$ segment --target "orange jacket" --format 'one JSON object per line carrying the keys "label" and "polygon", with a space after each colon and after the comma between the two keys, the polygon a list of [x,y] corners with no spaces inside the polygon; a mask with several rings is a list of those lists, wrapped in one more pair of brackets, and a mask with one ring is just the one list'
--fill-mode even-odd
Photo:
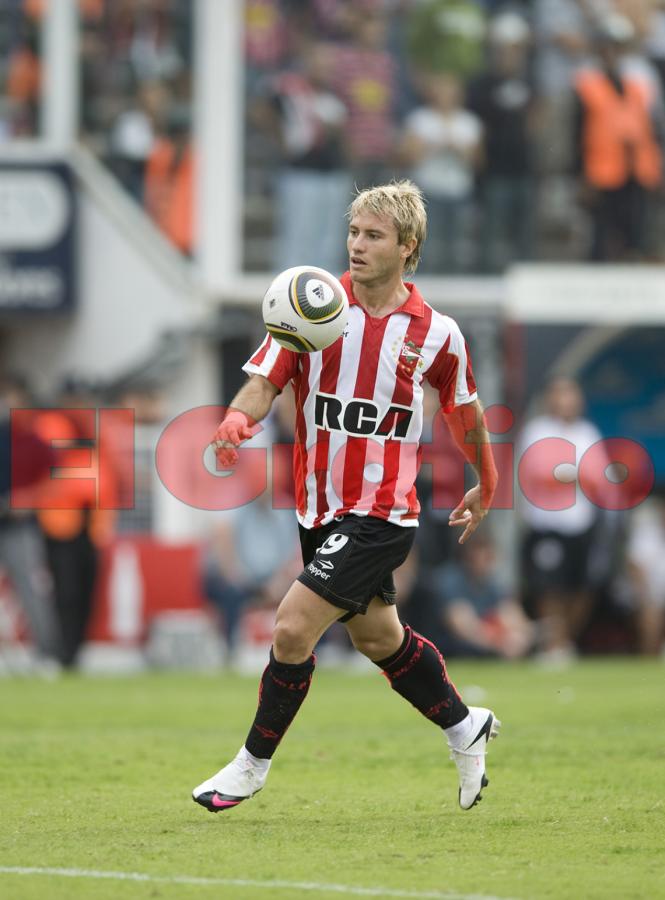
{"label": "orange jacket", "polygon": [[191,144],[187,145],[179,156],[174,143],[165,138],[160,138],[155,144],[146,166],[145,179],[145,202],[147,210],[158,226],[179,249],[188,253],[193,249],[193,156]]}
{"label": "orange jacket", "polygon": [[15,100],[23,102],[35,102],[38,98],[40,88],[41,76],[40,61],[28,47],[22,47],[13,51],[9,58],[6,89],[7,96]]}
{"label": "orange jacket", "polygon": [[[95,497],[91,500],[90,480],[98,480],[100,465],[99,452],[95,449],[82,452],[82,468],[67,468],[57,477],[52,477],[42,486],[38,519],[42,529],[48,537],[63,541],[74,539],[85,530],[96,544],[104,544],[112,535],[115,514],[114,510],[98,508],[97,499],[98,488],[93,482],[92,490]],[[65,442],[76,444],[77,432],[73,421],[63,412],[54,410],[38,414],[34,424],[35,433],[51,447],[55,440],[60,447]],[[105,482],[108,483],[111,470],[106,461]],[[113,498],[105,497],[107,503]]]}
{"label": "orange jacket", "polygon": [[593,187],[603,190],[615,189],[624,185],[631,177],[644,187],[650,189],[656,188],[662,181],[662,153],[656,140],[650,114],[651,94],[648,83],[632,75],[623,75],[624,93],[619,94],[609,78],[602,71],[589,69],[579,73],[576,79],[576,89],[584,110],[582,138],[582,153],[584,172],[587,180]]}

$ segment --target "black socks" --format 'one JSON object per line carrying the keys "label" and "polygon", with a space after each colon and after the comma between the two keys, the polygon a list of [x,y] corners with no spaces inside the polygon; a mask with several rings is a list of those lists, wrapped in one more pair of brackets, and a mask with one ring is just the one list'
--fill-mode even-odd
{"label": "black socks", "polygon": [[420,711],[424,716],[443,729],[448,728],[462,721],[468,715],[468,709],[461,699],[452,682],[449,680],[443,657],[435,645],[405,624],[405,634],[403,642],[397,652],[390,657],[374,663],[383,670],[393,689]]}
{"label": "black socks", "polygon": [[298,664],[281,663],[275,659],[271,647],[269,663],[263,673],[259,688],[259,703],[255,718],[245,744],[246,748],[253,756],[263,759],[272,757],[279,743],[298,711],[307,694],[311,681],[315,665],[315,657],[313,653],[305,662]]}
{"label": "black socks", "polygon": [[[384,672],[394,690],[407,700],[427,718],[443,729],[456,725],[468,715],[468,710],[448,676],[443,658],[435,645],[406,625],[403,643],[395,654],[376,663]],[[269,662],[262,676],[259,688],[259,705],[245,744],[249,753],[260,759],[271,758],[307,695],[315,666],[315,655],[300,664],[282,663],[276,660],[271,648]]]}

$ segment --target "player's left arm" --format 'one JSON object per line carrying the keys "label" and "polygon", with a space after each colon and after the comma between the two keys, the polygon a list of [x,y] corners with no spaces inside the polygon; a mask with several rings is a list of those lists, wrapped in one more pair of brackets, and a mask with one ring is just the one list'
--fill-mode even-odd
{"label": "player's left arm", "polygon": [[448,521],[451,526],[465,528],[458,541],[462,545],[476,530],[490,509],[498,480],[498,475],[481,403],[477,399],[469,403],[457,406],[451,411],[444,414],[444,419],[456,444],[475,471],[478,478],[478,484],[466,492],[458,506],[452,512]]}

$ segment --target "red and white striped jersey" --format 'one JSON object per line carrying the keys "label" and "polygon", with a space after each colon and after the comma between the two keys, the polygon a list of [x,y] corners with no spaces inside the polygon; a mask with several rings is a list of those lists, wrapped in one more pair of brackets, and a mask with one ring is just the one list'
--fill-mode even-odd
{"label": "red and white striped jersey", "polygon": [[341,280],[350,299],[349,318],[343,336],[326,350],[301,354],[282,348],[269,335],[243,368],[246,373],[263,375],[281,390],[292,380],[296,404],[296,428],[294,450],[294,472],[298,521],[306,528],[318,527],[343,514],[371,515],[401,526],[417,526],[420,509],[414,484],[420,465],[424,378],[438,391],[444,413],[477,398],[469,353],[456,321],[431,309],[415,286],[406,282],[410,295],[402,306],[383,318],[370,317],[354,297],[348,271]]}

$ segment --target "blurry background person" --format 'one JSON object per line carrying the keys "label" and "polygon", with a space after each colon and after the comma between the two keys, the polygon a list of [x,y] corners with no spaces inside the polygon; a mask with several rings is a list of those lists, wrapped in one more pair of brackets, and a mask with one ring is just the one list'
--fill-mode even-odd
{"label": "blurry background person", "polygon": [[255,104],[254,117],[278,137],[282,155],[282,163],[276,177],[275,270],[279,271],[304,262],[322,267],[338,273],[344,265],[344,232],[338,225],[344,214],[351,193],[351,180],[346,170],[343,130],[347,119],[346,107],[332,91],[330,85],[331,52],[325,44],[311,42],[303,48],[292,71],[285,71],[270,80],[268,96]]}
{"label": "blurry background person", "polygon": [[165,129],[155,138],[145,164],[144,197],[146,210],[163,233],[179,250],[188,255],[192,252],[194,237],[194,175],[195,157],[190,130],[190,119],[188,111],[181,107],[176,107],[169,110]]}
{"label": "blurry background person", "polygon": [[[599,508],[594,501],[600,500],[605,466],[596,466],[586,479],[583,491],[578,479],[578,465],[586,451],[603,438],[594,424],[583,417],[584,402],[580,387],[572,378],[556,376],[545,391],[545,413],[528,421],[521,433],[518,447],[520,498],[519,510],[525,526],[522,549],[522,566],[528,596],[533,602],[541,630],[543,659],[554,662],[565,661],[574,655],[576,641],[589,617],[593,600],[589,565],[595,527],[599,519]],[[570,452],[575,462],[563,462]]]}
{"label": "blurry background person", "polygon": [[656,655],[662,652],[665,645],[665,497],[661,491],[636,510],[631,520],[626,551],[629,576],[632,582],[635,601],[638,648],[642,654]]}
{"label": "blurry background person", "polygon": [[[232,661],[237,647],[238,629],[243,614],[251,605],[276,608],[283,595],[301,569],[300,548],[295,520],[287,498],[277,496],[272,478],[268,478],[267,485],[273,485],[273,491],[268,486],[256,499],[242,503],[232,510],[220,512],[214,525],[210,528],[203,556],[203,586],[205,595],[222,615],[228,650]],[[244,479],[248,496],[254,493],[254,488],[270,474],[269,450],[258,453],[256,457],[251,455],[256,442],[250,441],[244,448],[242,463],[232,477],[237,488],[237,479]]]}
{"label": "blurry background person", "polygon": [[111,390],[111,405],[130,410],[133,414],[133,422],[114,423],[112,429],[106,433],[109,449],[109,463],[112,467],[118,499],[118,510],[114,520],[114,530],[118,535],[154,534],[156,530],[156,507],[159,480],[155,466],[155,453],[160,436],[167,422],[168,398],[166,389],[153,379],[131,376],[126,382],[118,384]]}
{"label": "blurry background person", "polygon": [[[428,449],[416,481],[417,493],[421,508],[415,544],[418,551],[418,566],[421,572],[422,580],[426,582],[431,571],[450,558],[457,544],[456,535],[449,525],[449,515],[457,505],[459,493],[463,493],[465,481],[464,463],[441,413],[438,395],[429,385],[423,385],[423,426],[421,443]],[[429,625],[415,626],[417,630],[429,633]]]}
{"label": "blurry background person", "polygon": [[30,398],[25,381],[17,376],[3,376],[0,380],[0,564],[9,577],[17,599],[27,620],[29,631],[37,656],[36,665],[55,668],[61,652],[60,634],[48,577],[44,541],[33,510],[42,499],[42,491],[50,476],[53,455],[49,447],[35,432],[32,426],[24,419],[11,421],[11,411],[29,408]]}
{"label": "blurry background person", "polygon": [[595,261],[635,260],[644,258],[649,246],[646,225],[649,197],[663,186],[663,108],[656,79],[649,76],[644,57],[640,66],[630,54],[635,36],[635,29],[628,18],[613,14],[602,19],[596,37],[597,62],[578,71],[576,78],[578,167],[582,175],[583,200],[589,209],[593,226],[590,258]]}
{"label": "blurry background person", "polygon": [[488,38],[489,63],[487,68],[470,83],[467,98],[469,107],[482,121],[485,148],[480,176],[481,218],[480,224],[481,244],[479,267],[483,272],[498,272],[516,260],[527,260],[532,257],[536,198],[536,188],[533,167],[533,139],[535,127],[535,93],[530,67],[530,30],[525,18],[513,12],[501,13],[490,22]]}
{"label": "blurry background person", "polygon": [[389,179],[394,171],[398,87],[397,83],[398,67],[387,48],[389,18],[379,5],[368,0],[363,0],[349,7],[349,35],[347,39],[330,45],[332,87],[347,108],[348,117],[345,129],[345,141],[352,183],[359,189]]}
{"label": "blurry background person", "polygon": [[538,230],[538,252],[549,258],[578,259],[583,255],[588,237],[588,227],[585,213],[577,207],[578,184],[574,171],[574,92],[572,88],[575,73],[589,58],[590,35],[593,27],[592,13],[586,0],[534,0],[530,7],[530,23],[532,28],[534,85],[536,93],[536,116],[534,165],[539,184],[536,226]]}
{"label": "blurry background person", "polygon": [[40,95],[42,75],[39,51],[39,35],[35,23],[24,17],[13,31],[8,56],[0,71],[5,70],[5,92],[8,104],[8,115],[7,120],[8,132],[7,137],[24,138],[36,135],[39,130]]}
{"label": "blurry background person", "polygon": [[95,441],[90,435],[89,410],[96,411],[98,401],[91,386],[73,378],[67,378],[55,398],[57,405],[53,410],[41,412],[36,418],[35,430],[46,443],[58,446],[59,450],[82,451],[83,463],[79,471],[73,466],[62,464],[66,480],[52,479],[46,497],[53,496],[53,501],[38,512],[38,521],[44,535],[49,569],[52,577],[54,601],[61,635],[60,661],[65,668],[72,668],[77,665],[92,613],[98,565],[98,547],[109,539],[112,533],[114,515],[113,510],[101,507],[112,505],[111,460],[104,460],[104,504],[98,502],[97,491],[90,497],[89,478],[99,475],[102,463]]}
{"label": "blurry background person", "polygon": [[459,552],[459,558],[435,569],[430,576],[431,596],[435,603],[435,618],[437,622],[438,645],[445,655],[501,657],[511,659],[523,656],[534,646],[535,628],[513,596],[499,584],[496,574],[496,550],[490,535],[481,532],[475,540],[464,545]]}
{"label": "blurry background person", "polygon": [[420,270],[424,273],[457,272],[465,267],[465,248],[468,244],[469,219],[475,184],[475,173],[481,160],[483,129],[479,118],[464,107],[464,89],[459,77],[450,73],[423,75],[422,88],[427,102],[406,117],[400,151],[401,160],[407,165],[408,173],[424,192],[427,200],[428,240],[424,250]]}
{"label": "blurry background person", "polygon": [[125,186],[139,203],[143,203],[145,172],[147,163],[150,157],[159,134],[163,134],[170,96],[163,82],[155,81],[138,85],[136,94],[131,104],[120,112],[112,125],[109,136],[108,163],[110,169]]}
{"label": "blurry background person", "polygon": [[562,174],[570,167],[573,138],[573,99],[571,92],[575,74],[581,65],[589,60],[593,17],[588,0],[534,0],[532,17],[535,49],[534,64],[535,87],[539,98],[539,164],[543,172],[554,176]]}

